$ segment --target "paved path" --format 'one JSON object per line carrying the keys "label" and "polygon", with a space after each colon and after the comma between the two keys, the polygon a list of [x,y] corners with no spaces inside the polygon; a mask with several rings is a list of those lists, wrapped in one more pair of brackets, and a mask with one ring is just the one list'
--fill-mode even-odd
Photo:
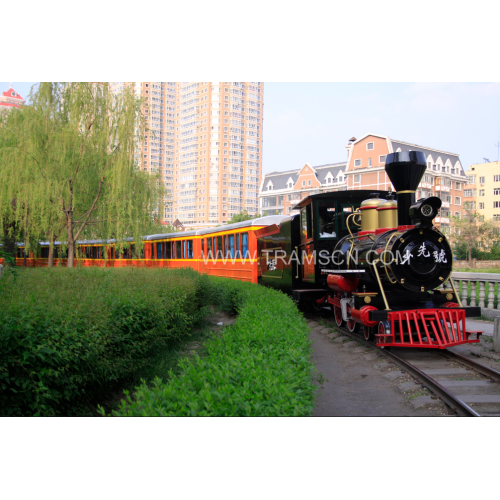
{"label": "paved path", "polygon": [[336,343],[334,339],[328,337],[326,333],[315,327],[318,323],[310,322],[310,338],[313,342],[312,362],[315,361],[317,371],[326,379],[320,388],[316,398],[316,405],[313,416],[437,416],[449,413],[440,401],[433,401],[433,407],[414,408],[405,393],[397,387],[402,383],[412,381],[408,376],[390,377],[390,371],[401,373],[396,366],[386,362],[381,355],[368,348],[357,347],[357,342],[349,342],[345,344]]}
{"label": "paved path", "polygon": [[475,330],[484,331],[484,335],[493,336],[494,323],[487,321],[480,321],[467,318],[466,321],[466,326],[468,330]]}

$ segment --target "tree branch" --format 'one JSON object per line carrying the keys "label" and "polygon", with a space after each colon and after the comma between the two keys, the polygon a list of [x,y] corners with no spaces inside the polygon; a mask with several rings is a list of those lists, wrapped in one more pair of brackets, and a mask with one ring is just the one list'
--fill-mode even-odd
{"label": "tree branch", "polygon": [[75,240],[77,240],[81,232],[85,226],[87,222],[90,217],[91,212],[93,211],[96,204],[99,198],[101,191],[103,183],[104,183],[105,177],[102,177],[100,181],[98,192],[95,198],[91,208],[87,215],[86,219],[84,221],[74,237]]}

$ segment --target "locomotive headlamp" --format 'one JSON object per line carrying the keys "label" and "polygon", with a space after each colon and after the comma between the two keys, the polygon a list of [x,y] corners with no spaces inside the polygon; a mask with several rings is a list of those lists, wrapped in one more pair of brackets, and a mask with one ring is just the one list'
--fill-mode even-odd
{"label": "locomotive headlamp", "polygon": [[438,211],[442,204],[442,201],[437,197],[430,197],[428,198],[419,200],[419,201],[410,207],[409,212],[410,217],[412,218],[414,222],[416,227],[428,227],[432,226],[432,221],[437,215]]}

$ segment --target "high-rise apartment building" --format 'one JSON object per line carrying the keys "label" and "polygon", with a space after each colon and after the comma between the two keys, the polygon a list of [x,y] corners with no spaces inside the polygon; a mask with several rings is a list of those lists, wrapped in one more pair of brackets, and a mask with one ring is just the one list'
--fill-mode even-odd
{"label": "high-rise apartment building", "polygon": [[149,172],[159,172],[171,198],[165,203],[162,214],[165,222],[172,223],[177,220],[192,228],[212,226],[226,221],[236,214],[246,209],[250,214],[258,212],[258,193],[262,169],[263,82],[111,82],[111,89],[117,93],[129,84],[134,86],[136,94],[145,99],[144,111],[150,132],[145,134],[143,143],[138,147],[136,156],[142,169]]}

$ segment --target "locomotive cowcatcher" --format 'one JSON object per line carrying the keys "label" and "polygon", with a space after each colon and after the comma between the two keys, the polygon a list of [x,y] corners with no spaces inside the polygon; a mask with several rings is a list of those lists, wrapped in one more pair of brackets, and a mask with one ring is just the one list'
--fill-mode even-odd
{"label": "locomotive cowcatcher", "polygon": [[259,264],[259,282],[291,294],[300,303],[307,303],[316,310],[330,309],[337,326],[346,326],[351,333],[363,327],[365,339],[374,340],[379,347],[399,346],[443,349],[455,345],[479,342],[480,332],[466,330],[466,317],[481,316],[480,308],[463,305],[451,277],[453,254],[446,237],[432,224],[443,202],[437,197],[415,200],[415,192],[427,166],[423,153],[412,151],[388,154],[385,169],[396,191],[396,200],[392,192],[344,191],[309,196],[294,207],[300,213],[257,231]]}

